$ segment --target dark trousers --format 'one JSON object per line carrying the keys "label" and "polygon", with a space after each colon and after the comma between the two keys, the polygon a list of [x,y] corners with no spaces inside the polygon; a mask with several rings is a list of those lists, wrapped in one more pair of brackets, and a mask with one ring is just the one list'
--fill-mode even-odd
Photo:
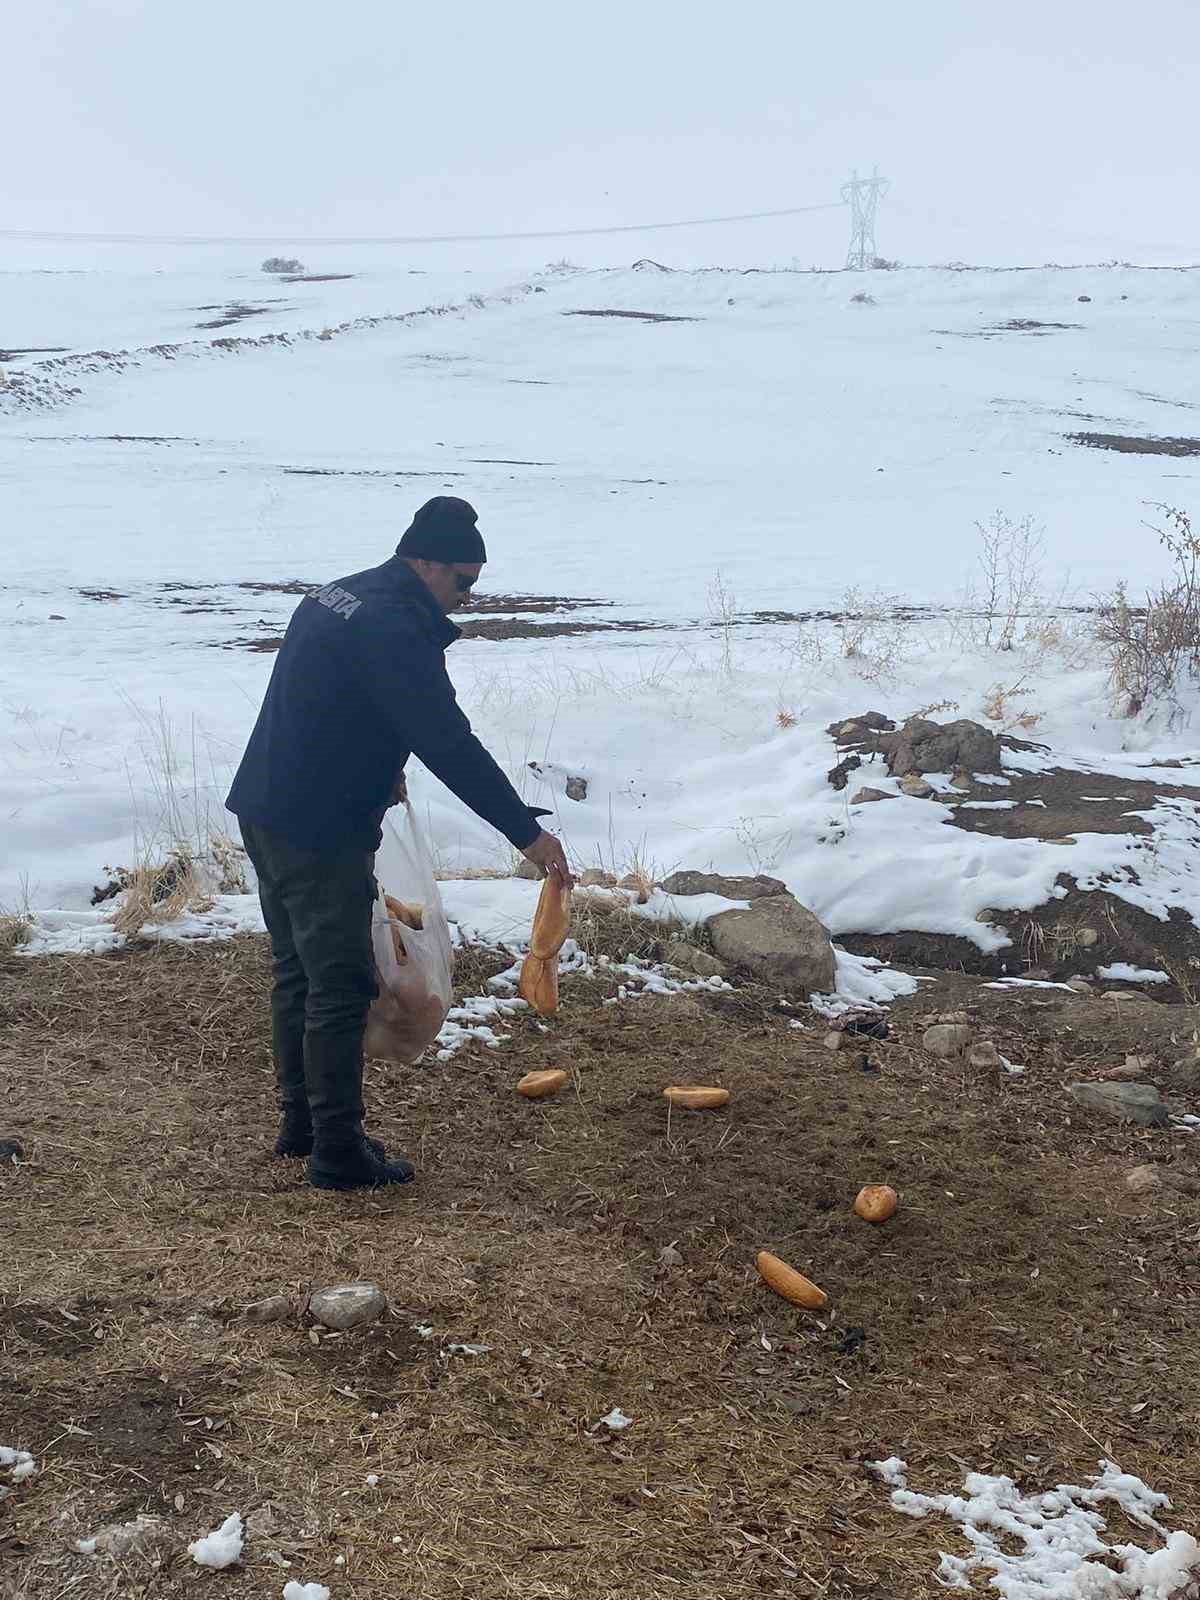
{"label": "dark trousers", "polygon": [[273,1052],[283,1113],[302,1128],[310,1122],[317,1141],[329,1145],[350,1144],[361,1134],[363,1041],[367,1015],[377,987],[371,941],[371,914],[376,892],[373,854],[360,849],[331,853],[309,851],[245,820],[241,825],[243,841],[258,878],[260,900],[272,947],[274,982],[271,1000]]}

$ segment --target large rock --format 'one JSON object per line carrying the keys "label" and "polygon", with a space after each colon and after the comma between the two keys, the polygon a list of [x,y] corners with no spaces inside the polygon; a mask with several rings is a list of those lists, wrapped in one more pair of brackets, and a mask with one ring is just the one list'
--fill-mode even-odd
{"label": "large rock", "polygon": [[744,969],[762,982],[806,994],[834,990],[835,964],[829,933],[814,914],[788,894],[754,900],[748,909],[722,912],[710,919],[708,924],[715,953],[724,961]]}
{"label": "large rock", "polygon": [[1133,1122],[1146,1127],[1162,1127],[1169,1123],[1169,1113],[1156,1088],[1149,1084],[1133,1082],[1093,1082],[1072,1084],[1068,1093],[1081,1105],[1123,1122]]}
{"label": "large rock", "polygon": [[377,1285],[367,1282],[357,1282],[330,1287],[314,1293],[309,1302],[309,1311],[316,1320],[329,1329],[343,1331],[378,1319],[387,1308],[386,1296]]}
{"label": "large rock", "polygon": [[669,965],[705,978],[726,976],[728,970],[727,965],[712,954],[684,940],[673,940],[665,948],[665,960]]}
{"label": "large rock", "polygon": [[943,1059],[955,1059],[961,1056],[970,1048],[974,1037],[971,1027],[964,1023],[954,1021],[938,1023],[928,1028],[923,1035],[923,1047],[931,1054]]}
{"label": "large rock", "polygon": [[679,871],[664,880],[662,887],[666,894],[676,896],[689,896],[711,894],[734,900],[752,901],[764,898],[786,896],[788,892],[786,883],[767,876],[745,877],[687,871]]}
{"label": "large rock", "polygon": [[888,800],[895,797],[893,794],[870,787],[863,787],[850,797],[849,804],[854,805],[870,803]]}
{"label": "large rock", "polygon": [[929,772],[953,772],[957,770],[1000,774],[1002,744],[999,735],[979,724],[963,718],[946,724],[938,724],[917,716],[908,720],[898,732],[877,735],[877,748],[885,755],[889,770],[896,777]]}

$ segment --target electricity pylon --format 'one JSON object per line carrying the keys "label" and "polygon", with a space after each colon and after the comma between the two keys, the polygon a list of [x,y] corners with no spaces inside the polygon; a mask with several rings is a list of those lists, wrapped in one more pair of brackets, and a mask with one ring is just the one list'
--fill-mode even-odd
{"label": "electricity pylon", "polygon": [[875,221],[879,200],[888,193],[891,186],[888,179],[879,177],[877,165],[869,178],[859,179],[857,171],[852,172],[852,179],[841,187],[842,199],[851,205],[851,236],[846,265],[851,269],[864,269],[870,267],[878,256],[875,237]]}

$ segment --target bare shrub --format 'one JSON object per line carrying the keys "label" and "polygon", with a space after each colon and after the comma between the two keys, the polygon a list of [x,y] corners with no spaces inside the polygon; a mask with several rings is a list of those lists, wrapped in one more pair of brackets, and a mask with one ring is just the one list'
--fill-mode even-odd
{"label": "bare shrub", "polygon": [[1173,560],[1174,570],[1169,578],[1147,594],[1142,607],[1131,604],[1125,583],[1119,584],[1100,610],[1095,632],[1108,657],[1111,683],[1125,716],[1135,717],[1150,703],[1158,700],[1167,706],[1169,722],[1176,723],[1184,716],[1177,697],[1185,684],[1200,681],[1200,539],[1193,532],[1188,514],[1173,507],[1158,505],[1165,527],[1150,525]]}
{"label": "bare shrub", "polygon": [[982,708],[982,714],[986,720],[1000,724],[1007,731],[1015,728],[1031,732],[1042,722],[1042,716],[1019,705],[1018,702],[1026,698],[1030,691],[1019,682],[1008,687],[997,683],[986,692]]}
{"label": "bare shrub", "polygon": [[726,581],[722,572],[718,570],[708,587],[707,595],[711,621],[721,630],[722,644],[722,669],[728,676],[733,672],[733,627],[736,620],[737,610],[736,598]]}
{"label": "bare shrub", "polygon": [[969,579],[962,592],[962,609],[970,614],[957,628],[970,646],[1008,651],[1014,648],[1022,620],[1034,617],[1040,621],[1051,608],[1043,589],[1042,575],[1045,552],[1044,529],[1028,516],[1015,520],[998,510],[985,522],[976,522],[980,543],[977,555],[977,575]]}
{"label": "bare shrub", "polygon": [[842,604],[843,617],[838,625],[843,656],[860,678],[867,682],[877,683],[902,660],[910,645],[909,627],[901,615],[910,605],[903,597],[880,590],[866,591],[853,587],[844,592]]}
{"label": "bare shrub", "polygon": [[299,274],[304,271],[304,266],[300,261],[294,258],[270,257],[263,262],[261,270],[267,274],[288,275]]}
{"label": "bare shrub", "polygon": [[776,713],[776,724],[779,729],[785,731],[796,727],[798,722],[797,714],[790,707],[780,706]]}
{"label": "bare shrub", "polygon": [[851,296],[851,304],[876,305],[875,298],[865,291],[859,291]]}

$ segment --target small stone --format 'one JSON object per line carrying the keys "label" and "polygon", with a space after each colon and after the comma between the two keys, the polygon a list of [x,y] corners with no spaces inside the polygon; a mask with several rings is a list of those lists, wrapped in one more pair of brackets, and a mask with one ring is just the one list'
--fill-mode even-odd
{"label": "small stone", "polygon": [[710,953],[684,940],[674,940],[667,945],[664,953],[666,962],[670,965],[703,977],[724,977],[729,970],[726,964]]}
{"label": "small stone", "polygon": [[1127,1173],[1125,1181],[1128,1189],[1134,1194],[1141,1195],[1162,1187],[1162,1177],[1159,1167],[1152,1163],[1138,1166]]}
{"label": "small stone", "polygon": [[911,797],[925,799],[932,797],[935,792],[932,786],[922,777],[916,773],[911,773],[906,775],[899,780],[899,787],[903,794]]}
{"label": "small stone", "polygon": [[168,1524],[162,1518],[142,1513],[131,1522],[111,1524],[103,1527],[89,1539],[78,1541],[75,1548],[84,1554],[104,1554],[121,1561],[135,1555],[144,1558],[165,1556],[173,1547],[174,1537]]}
{"label": "small stone", "polygon": [[955,1024],[966,1025],[971,1021],[967,1012],[963,1010],[951,1010],[935,1014],[932,1021],[939,1024]]}
{"label": "small stone", "polygon": [[1080,976],[1074,976],[1067,980],[1066,987],[1078,994],[1090,994],[1093,990],[1093,985],[1087,978]]}
{"label": "small stone", "polygon": [[973,780],[971,774],[962,769],[957,769],[951,777],[951,786],[961,792],[969,791],[973,786]]}
{"label": "small stone", "polygon": [[1137,1081],[1146,1077],[1147,1065],[1135,1058],[1134,1063],[1127,1062],[1110,1069],[1103,1074],[1104,1080],[1115,1081]]}
{"label": "small stone", "polygon": [[1077,303],[1091,303],[1092,296],[1085,294],[1080,294],[1077,298]]}
{"label": "small stone", "polygon": [[1098,943],[1099,935],[1096,929],[1089,927],[1082,927],[1076,930],[1075,937],[1075,944],[1082,948],[1092,948]]}
{"label": "small stone", "polygon": [[667,1267],[677,1267],[683,1264],[683,1256],[672,1242],[663,1247],[658,1254],[657,1261],[660,1266]]}
{"label": "small stone", "polygon": [[830,1050],[835,1051],[842,1049],[850,1041],[843,1031],[831,1030],[824,1035],[823,1042],[824,1047]]}
{"label": "small stone", "polygon": [[1069,1086],[1068,1093],[1081,1105],[1123,1122],[1133,1122],[1144,1127],[1162,1127],[1169,1123],[1169,1113],[1155,1086],[1137,1082],[1101,1082],[1097,1083],[1078,1083]]}
{"label": "small stone", "polygon": [[894,797],[892,794],[872,788],[864,787],[856,792],[851,798],[849,803],[852,805],[869,803],[887,800]]}
{"label": "small stone", "polygon": [[971,1043],[972,1033],[969,1027],[961,1023],[939,1023],[927,1029],[923,1037],[923,1046],[931,1054],[943,1059],[951,1059],[961,1056]]}
{"label": "small stone", "polygon": [[597,887],[612,888],[617,886],[616,876],[599,868],[588,868],[581,874],[579,882],[582,887]]}
{"label": "small stone", "polygon": [[533,862],[523,859],[517,866],[513,875],[517,878],[528,881],[540,881],[543,875],[541,869]]}
{"label": "small stone", "polygon": [[566,797],[574,801],[581,802],[587,799],[588,793],[588,780],[580,776],[572,776],[567,778],[566,787]]}
{"label": "small stone", "polygon": [[981,1070],[1001,1066],[1002,1058],[995,1044],[988,1040],[983,1040],[971,1047],[967,1055],[967,1063],[970,1067]]}
{"label": "small stone", "polygon": [[15,1163],[24,1160],[24,1148],[18,1140],[11,1138],[0,1139],[0,1163]]}
{"label": "small stone", "polygon": [[1046,841],[1047,843],[1059,846],[1075,846],[1078,842],[1077,838],[1070,836],[1065,836],[1060,838],[1052,839]]}
{"label": "small stone", "polygon": [[387,1298],[376,1284],[368,1282],[357,1282],[332,1287],[317,1292],[311,1297],[308,1308],[313,1317],[324,1326],[335,1331],[343,1331],[378,1319],[387,1310]]}
{"label": "small stone", "polygon": [[256,1324],[269,1324],[288,1320],[293,1314],[293,1303],[286,1295],[275,1295],[251,1304],[244,1308],[242,1314],[246,1321]]}

